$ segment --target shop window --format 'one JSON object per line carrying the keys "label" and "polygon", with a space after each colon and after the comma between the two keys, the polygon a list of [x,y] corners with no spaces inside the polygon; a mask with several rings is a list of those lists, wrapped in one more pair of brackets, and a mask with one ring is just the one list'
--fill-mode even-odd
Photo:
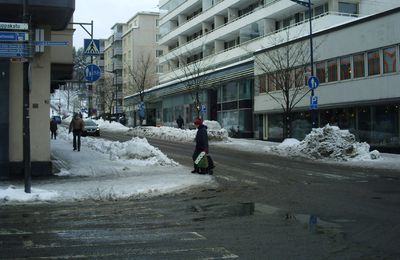
{"label": "shop window", "polygon": [[372,123],[371,118],[371,111],[370,107],[359,107],[357,110],[357,125],[358,125],[357,129],[355,133],[359,141],[364,142],[369,142],[371,138]]}
{"label": "shop window", "polygon": [[240,100],[247,99],[251,99],[253,95],[252,94],[252,80],[248,79],[244,80],[240,80],[239,83],[239,98]]}
{"label": "shop window", "polygon": [[364,54],[355,54],[357,55],[353,55],[353,62],[354,78],[364,77],[365,75],[365,69]]}
{"label": "shop window", "polygon": [[247,109],[245,110],[240,110],[239,113],[239,130],[242,131],[248,132],[252,131],[252,119],[253,117],[252,110]]}
{"label": "shop window", "polygon": [[380,73],[380,55],[379,50],[375,50],[377,51],[368,52],[367,56],[368,58],[368,75],[370,76],[375,75],[379,75]]}
{"label": "shop window", "polygon": [[384,73],[389,73],[396,72],[396,67],[397,63],[396,58],[396,47],[391,47],[383,50],[383,61],[384,67],[383,65]]}
{"label": "shop window", "polygon": [[340,79],[343,80],[351,79],[351,65],[350,56],[346,56],[348,57],[344,57],[340,58]]}
{"label": "shop window", "polygon": [[230,101],[236,101],[237,99],[237,86],[236,82],[229,82],[229,83],[223,86],[222,91],[223,102]]}
{"label": "shop window", "polygon": [[334,60],[330,60],[327,62],[328,68],[328,82],[338,81],[338,72],[337,63],[336,59],[332,59]]}
{"label": "shop window", "polygon": [[316,64],[316,75],[319,80],[320,83],[325,83],[326,81],[326,75],[325,62],[320,62]]}
{"label": "shop window", "polygon": [[271,140],[282,140],[283,138],[283,128],[282,115],[278,114],[273,114],[275,115],[268,115],[268,139]]}
{"label": "shop window", "polygon": [[399,111],[398,106],[394,105],[388,105],[382,106],[373,107],[373,116],[374,120],[373,123],[372,142],[376,144],[382,145],[395,144],[399,144],[399,136],[398,138],[399,128],[398,130],[399,119],[398,115]]}

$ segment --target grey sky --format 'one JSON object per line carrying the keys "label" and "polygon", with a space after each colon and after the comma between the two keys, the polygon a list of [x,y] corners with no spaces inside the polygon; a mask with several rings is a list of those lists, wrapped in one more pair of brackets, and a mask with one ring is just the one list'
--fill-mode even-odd
{"label": "grey sky", "polygon": [[[126,22],[138,12],[143,11],[158,11],[158,7],[159,0],[76,0],[75,5],[74,22],[89,23],[93,20],[94,26],[94,39],[105,38],[109,37],[111,34],[111,28],[115,23],[122,22]],[[78,25],[74,25],[75,30],[73,45],[78,48],[83,47],[83,39],[91,37]],[[90,31],[90,26],[86,26],[87,30]]]}

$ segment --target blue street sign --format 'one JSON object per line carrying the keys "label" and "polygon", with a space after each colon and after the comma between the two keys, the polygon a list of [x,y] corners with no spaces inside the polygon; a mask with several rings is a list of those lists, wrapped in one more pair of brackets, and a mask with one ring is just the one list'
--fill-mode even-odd
{"label": "blue street sign", "polygon": [[311,96],[310,99],[310,107],[312,110],[316,110],[318,107],[318,97],[316,96]]}
{"label": "blue street sign", "polygon": [[316,89],[319,85],[320,83],[317,77],[315,76],[311,76],[308,80],[308,84],[309,88],[313,90],[314,89]]}
{"label": "blue street sign", "polygon": [[29,39],[29,34],[25,32],[18,32],[4,31],[0,31],[0,41],[28,41]]}
{"label": "blue street sign", "polygon": [[0,57],[7,58],[25,58],[30,57],[29,45],[28,44],[10,43],[0,43]]}
{"label": "blue street sign", "polygon": [[207,111],[206,105],[202,104],[204,105],[201,105],[201,112],[204,113]]}
{"label": "blue street sign", "polygon": [[84,39],[84,55],[99,55],[100,53],[100,40],[90,39]]}
{"label": "blue street sign", "polygon": [[69,44],[69,42],[67,41],[36,41],[35,40],[34,45],[39,46],[68,46]]}
{"label": "blue street sign", "polygon": [[101,71],[99,67],[97,65],[93,64],[90,64],[86,66],[85,71],[85,78],[87,81],[91,81],[91,82],[95,81],[99,79],[101,75]]}
{"label": "blue street sign", "polygon": [[145,106],[144,102],[141,102],[139,105],[139,116],[140,118],[144,118],[145,116]]}

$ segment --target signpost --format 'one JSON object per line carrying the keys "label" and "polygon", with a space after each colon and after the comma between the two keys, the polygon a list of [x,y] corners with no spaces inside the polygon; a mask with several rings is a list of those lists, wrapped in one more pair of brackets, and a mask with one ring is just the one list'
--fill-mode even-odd
{"label": "signpost", "polygon": [[39,46],[68,46],[69,44],[69,42],[67,41],[36,41],[35,40],[34,45]]}
{"label": "signpost", "polygon": [[0,22],[0,29],[3,30],[18,30],[27,31],[28,29],[28,23],[14,23]]}
{"label": "signpost", "polygon": [[26,58],[30,56],[29,46],[28,44],[14,43],[0,43],[0,57],[7,58]]}
{"label": "signpost", "polygon": [[87,55],[99,55],[100,53],[100,40],[92,39],[84,39],[84,54]]}
{"label": "signpost", "polygon": [[26,32],[22,32],[4,31],[0,31],[0,42],[6,41],[19,42],[24,41],[28,41],[29,39],[29,34]]}
{"label": "signpost", "polygon": [[93,82],[99,79],[101,75],[101,71],[99,67],[97,65],[93,64],[90,64],[86,66],[85,71],[85,79],[88,81]]}

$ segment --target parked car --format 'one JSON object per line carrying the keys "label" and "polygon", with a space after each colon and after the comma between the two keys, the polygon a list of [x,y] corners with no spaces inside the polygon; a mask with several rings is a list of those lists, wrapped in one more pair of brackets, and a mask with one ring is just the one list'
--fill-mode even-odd
{"label": "parked car", "polygon": [[85,119],[84,121],[85,125],[85,128],[82,134],[82,136],[100,136],[100,131],[99,127],[93,120],[89,119]]}
{"label": "parked car", "polygon": [[57,124],[61,124],[62,122],[61,116],[55,115],[57,116],[52,116],[52,120],[53,118],[55,120]]}

